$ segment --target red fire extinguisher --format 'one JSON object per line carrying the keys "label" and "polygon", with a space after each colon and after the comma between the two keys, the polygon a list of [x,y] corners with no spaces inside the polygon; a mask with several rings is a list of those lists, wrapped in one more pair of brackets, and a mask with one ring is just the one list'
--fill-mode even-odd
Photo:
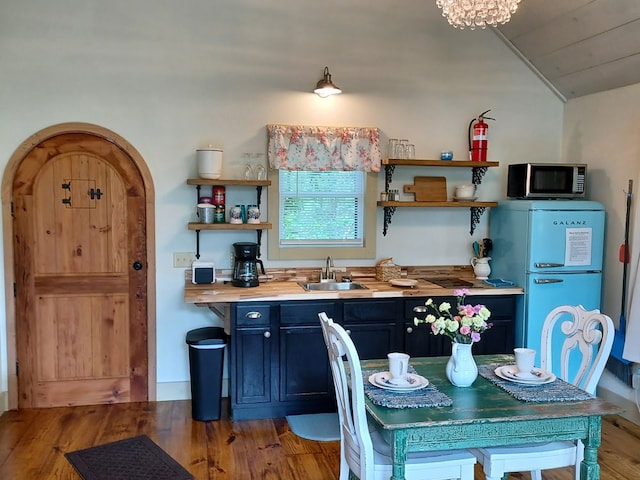
{"label": "red fire extinguisher", "polygon": [[477,118],[472,119],[469,125],[469,153],[471,161],[480,161],[484,162],[487,160],[488,140],[488,124],[483,120],[495,120],[494,118],[484,116],[491,110],[487,110],[479,115]]}

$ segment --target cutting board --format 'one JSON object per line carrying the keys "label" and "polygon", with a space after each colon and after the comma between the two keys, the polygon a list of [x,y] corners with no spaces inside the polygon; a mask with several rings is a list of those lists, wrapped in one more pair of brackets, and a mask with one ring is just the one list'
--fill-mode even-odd
{"label": "cutting board", "polygon": [[447,201],[446,177],[425,177],[419,176],[414,178],[414,184],[410,185],[404,185],[403,190],[406,193],[415,193],[415,201],[422,202],[434,202]]}

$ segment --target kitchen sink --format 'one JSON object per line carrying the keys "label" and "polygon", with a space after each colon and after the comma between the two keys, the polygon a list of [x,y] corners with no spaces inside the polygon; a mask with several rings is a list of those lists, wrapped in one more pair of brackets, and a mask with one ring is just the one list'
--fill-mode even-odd
{"label": "kitchen sink", "polygon": [[357,290],[366,289],[369,288],[363,285],[363,284],[351,282],[314,282],[312,283],[298,282],[301,287],[308,291],[338,291]]}

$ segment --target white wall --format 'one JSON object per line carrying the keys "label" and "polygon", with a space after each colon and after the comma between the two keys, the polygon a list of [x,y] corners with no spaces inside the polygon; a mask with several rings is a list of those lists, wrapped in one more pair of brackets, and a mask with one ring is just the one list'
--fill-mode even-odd
{"label": "white wall", "polygon": [[[620,317],[623,265],[619,260],[619,249],[624,240],[628,179],[634,180],[632,203],[636,210],[640,193],[640,136],[638,126],[640,122],[640,112],[637,107],[640,103],[640,84],[625,87],[567,101],[565,112],[563,158],[571,162],[583,162],[589,164],[589,197],[604,204],[606,208],[606,228],[602,311],[611,317],[617,326]],[[634,402],[635,393],[605,371],[606,387]],[[633,210],[631,228],[633,234],[635,210]],[[629,318],[628,322],[640,320]]]}
{"label": "white wall", "polygon": [[[172,252],[194,251],[195,237],[185,226],[193,218],[195,191],[184,182],[195,175],[195,149],[211,144],[224,148],[223,177],[240,177],[243,170],[242,153],[266,151],[266,123],[376,126],[382,129],[384,143],[388,137],[408,138],[415,144],[418,157],[436,158],[442,149],[453,149],[455,158],[465,158],[468,121],[488,108],[497,121],[490,124],[490,159],[501,161],[501,168],[489,169],[479,193],[480,199],[495,200],[503,198],[507,163],[559,159],[562,148],[563,103],[490,31],[458,31],[449,26],[432,1],[353,0],[349,1],[264,0],[56,0],[0,0],[0,167],[4,167],[14,150],[30,135],[50,125],[70,121],[90,122],[113,130],[133,144],[149,165],[156,187],[158,382],[183,382],[189,378],[184,332],[213,322],[209,311],[182,303],[183,272],[172,267]],[[466,264],[471,256],[471,242],[486,235],[488,214],[484,215],[474,237],[469,236],[469,210],[405,210],[395,212],[388,236],[382,237],[382,211],[378,212],[377,258],[392,256],[398,264]],[[203,235],[202,250],[221,267],[230,267],[230,247],[234,241],[255,241],[254,233],[223,232]],[[324,100],[310,93],[326,65],[345,94]],[[4,317],[0,323],[1,390],[6,392],[6,327]],[[413,176],[429,174],[425,170],[396,169],[394,188],[413,182]],[[447,172],[450,188],[472,177],[465,168]],[[229,193],[228,204],[243,200]],[[278,265],[265,259],[266,267]]]}

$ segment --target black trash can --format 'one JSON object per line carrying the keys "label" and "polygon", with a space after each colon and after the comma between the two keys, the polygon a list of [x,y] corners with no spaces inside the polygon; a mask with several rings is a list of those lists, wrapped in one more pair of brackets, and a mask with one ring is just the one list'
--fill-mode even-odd
{"label": "black trash can", "polygon": [[200,421],[218,420],[221,416],[221,401],[224,355],[224,349],[227,337],[222,327],[205,327],[186,332],[186,342],[189,346],[189,357],[192,404],[192,419]]}

